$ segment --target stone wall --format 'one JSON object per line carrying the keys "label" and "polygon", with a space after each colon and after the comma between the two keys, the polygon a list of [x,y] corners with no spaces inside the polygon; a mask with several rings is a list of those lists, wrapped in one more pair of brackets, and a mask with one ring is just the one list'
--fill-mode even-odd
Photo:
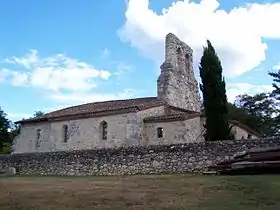
{"label": "stone wall", "polygon": [[[196,118],[179,121],[163,122],[157,122],[145,123],[145,129],[147,141],[147,145],[151,145],[176,144],[181,143],[179,144],[187,143],[200,142],[204,139],[201,138],[200,122],[200,118],[198,117]],[[157,133],[157,128],[162,128],[163,130],[163,136],[162,138],[158,138]]]}
{"label": "stone wall", "polygon": [[143,147],[136,147],[113,149],[109,149],[70,151],[63,151],[48,153],[32,153],[26,154],[0,155],[0,168],[4,168],[15,167],[19,174],[46,175],[119,175],[171,173],[177,173],[203,171],[208,166],[230,158],[234,154],[252,148],[280,146],[280,138],[272,138],[270,139],[247,140],[233,141],[227,141],[200,143],[169,145],[162,145]]}
{"label": "stone wall", "polygon": [[173,34],[169,33],[166,37],[165,44],[165,60],[161,67],[161,73],[157,81],[157,88],[158,98],[159,98],[165,101],[170,105],[180,108],[193,111],[200,112],[200,102],[198,84],[195,78],[193,66],[193,51],[190,47],[180,40]]}
{"label": "stone wall", "polygon": [[[137,127],[137,117],[136,113],[126,113],[128,114],[115,115],[93,118],[86,118],[73,120],[35,123],[22,125],[20,134],[15,143],[14,148],[15,153],[40,152],[56,151],[73,149],[77,150],[82,149],[111,148],[120,147],[126,145],[126,146],[137,145],[139,141],[133,141],[134,138],[134,130],[130,128],[136,125]],[[108,128],[107,139],[105,140],[101,139],[100,127],[100,123],[104,121],[107,122]],[[63,126],[68,125],[68,132],[69,138],[67,142],[64,142],[63,137]],[[36,130],[41,129],[41,137],[36,148],[37,138]]]}

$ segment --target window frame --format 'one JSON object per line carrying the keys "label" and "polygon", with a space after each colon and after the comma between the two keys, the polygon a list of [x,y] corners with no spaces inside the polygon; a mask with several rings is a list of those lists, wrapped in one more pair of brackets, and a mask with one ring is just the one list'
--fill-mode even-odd
{"label": "window frame", "polygon": [[108,123],[106,121],[102,121],[101,123],[100,121],[100,127],[99,125],[100,132],[100,136],[102,140],[107,140],[108,138]]}
{"label": "window frame", "polygon": [[157,127],[157,138],[163,138],[164,136],[164,131],[163,127]]}
{"label": "window frame", "polygon": [[40,142],[41,138],[41,134],[42,130],[40,129],[36,129],[36,148],[40,147],[40,146],[41,140]]}

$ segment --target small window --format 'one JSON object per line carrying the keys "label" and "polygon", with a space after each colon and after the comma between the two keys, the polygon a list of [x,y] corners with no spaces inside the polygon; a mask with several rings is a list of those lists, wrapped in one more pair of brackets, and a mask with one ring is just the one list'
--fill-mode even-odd
{"label": "small window", "polygon": [[40,146],[41,134],[41,129],[37,129],[36,132],[36,147],[39,147]]}
{"label": "small window", "polygon": [[247,138],[250,139],[252,139],[252,135],[250,134],[248,134]]}
{"label": "small window", "polygon": [[69,126],[65,125],[63,127],[63,138],[64,142],[68,142],[69,137],[68,132],[68,127]]}
{"label": "small window", "polygon": [[108,126],[107,122],[103,121],[100,123],[100,128],[101,136],[102,140],[107,140],[107,130]]}
{"label": "small window", "polygon": [[163,129],[164,128],[161,127],[157,128],[157,138],[163,138]]}

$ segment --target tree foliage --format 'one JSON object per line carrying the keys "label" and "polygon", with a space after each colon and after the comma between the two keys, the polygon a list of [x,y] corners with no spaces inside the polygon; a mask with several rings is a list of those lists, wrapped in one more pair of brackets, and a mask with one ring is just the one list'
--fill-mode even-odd
{"label": "tree foliage", "polygon": [[273,77],[273,81],[272,85],[274,88],[274,89],[271,94],[272,97],[279,101],[280,101],[280,88],[278,84],[280,83],[280,68],[278,71],[274,72],[269,72],[268,74]]}
{"label": "tree foliage", "polygon": [[12,141],[9,130],[11,123],[8,119],[6,114],[0,107],[0,153],[3,153],[4,146],[12,142]]}
{"label": "tree foliage", "polygon": [[275,100],[270,93],[261,93],[251,96],[247,94],[240,95],[236,98],[235,102],[235,106],[243,113],[243,117],[240,121],[249,126],[256,131],[266,136],[271,136],[278,135],[280,126],[279,121],[279,117],[276,117],[279,115],[279,111],[275,102]]}
{"label": "tree foliage", "polygon": [[35,117],[39,117],[45,114],[44,112],[40,111],[35,111],[34,115],[32,116]]}
{"label": "tree foliage", "polygon": [[207,40],[207,47],[204,47],[203,54],[201,58],[199,70],[202,83],[200,84],[200,88],[202,92],[203,98],[203,102],[206,120],[206,126],[205,124],[206,132],[205,139],[209,141],[221,140],[233,138],[231,136],[230,128],[228,120],[228,110],[227,105],[226,86],[225,81],[222,75],[222,66],[219,58],[216,53],[214,48],[209,40]]}

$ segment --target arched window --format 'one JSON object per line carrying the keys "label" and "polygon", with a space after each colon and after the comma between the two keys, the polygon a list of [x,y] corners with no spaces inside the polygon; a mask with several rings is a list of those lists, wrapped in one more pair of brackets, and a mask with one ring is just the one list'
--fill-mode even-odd
{"label": "arched window", "polygon": [[100,124],[100,131],[101,139],[103,140],[107,140],[107,131],[108,125],[106,121],[102,121]]}
{"label": "arched window", "polygon": [[190,70],[191,64],[190,56],[187,52],[185,55],[185,66],[187,70]]}
{"label": "arched window", "polygon": [[180,47],[178,48],[177,49],[177,53],[176,51],[177,55],[177,65],[178,67],[182,67],[182,65],[184,61],[184,57],[182,53],[182,49]]}
{"label": "arched window", "polygon": [[69,137],[68,130],[68,126],[67,125],[63,125],[63,140],[64,142],[68,142]]}
{"label": "arched window", "polygon": [[163,138],[163,129],[164,128],[161,127],[157,128],[157,138]]}

